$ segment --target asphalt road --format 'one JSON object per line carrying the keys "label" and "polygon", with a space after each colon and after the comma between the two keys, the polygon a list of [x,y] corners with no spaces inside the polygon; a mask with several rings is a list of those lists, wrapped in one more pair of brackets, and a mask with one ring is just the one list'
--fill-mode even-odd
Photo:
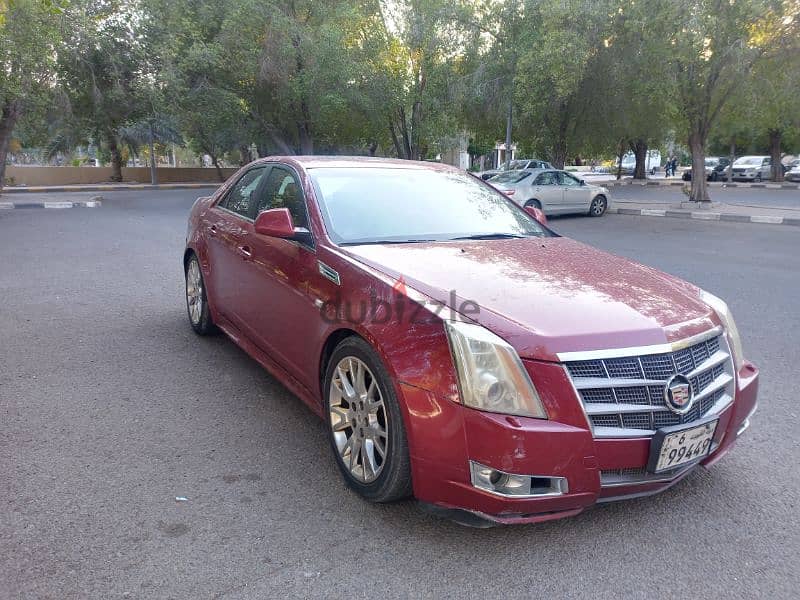
{"label": "asphalt road", "polygon": [[[800,189],[733,188],[711,187],[709,191],[712,201],[731,204],[775,208],[791,208],[800,210]],[[626,200],[640,202],[665,203],[678,203],[687,199],[680,186],[652,186],[626,185],[610,187],[612,200]],[[599,181],[596,185],[605,185]]]}
{"label": "asphalt road", "polygon": [[195,193],[183,192],[115,193],[98,209],[0,211],[0,562],[0,598],[266,598],[270,597],[601,598],[796,597],[800,568],[797,366],[800,231],[788,227],[619,216],[552,219],[558,231],[677,274],[730,300],[750,358],[762,367],[761,406],[751,429],[734,451],[709,472],[699,470],[660,496],[601,506],[572,519],[531,526],[473,530],[427,515],[412,502],[386,506],[367,505],[346,488],[336,470],[319,420],[226,338],[199,339],[186,322],[180,261],[187,212]]}

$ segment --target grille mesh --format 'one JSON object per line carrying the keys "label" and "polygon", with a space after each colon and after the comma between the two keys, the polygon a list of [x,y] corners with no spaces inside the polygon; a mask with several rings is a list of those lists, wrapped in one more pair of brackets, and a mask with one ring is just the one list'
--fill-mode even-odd
{"label": "grille mesh", "polygon": [[[706,415],[725,394],[732,394],[732,377],[727,384],[695,401],[688,413],[680,415],[667,409],[664,396],[665,384],[670,377],[677,374],[687,375],[695,371],[706,361],[721,350],[720,335],[672,353],[649,354],[636,357],[625,357],[574,361],[565,363],[570,374],[577,385],[584,379],[602,380],[597,382],[599,387],[579,388],[582,403],[595,405],[589,417],[594,427],[606,427],[650,431],[665,427],[690,423]],[[692,375],[690,379],[695,397],[700,396],[725,373],[733,373],[727,346],[723,348],[726,360]],[[650,380],[648,385],[629,385],[628,380]],[[628,405],[618,411],[614,412],[616,405]],[[642,411],[635,410],[632,405],[642,405]],[[598,405],[607,405],[608,409],[598,410]]]}

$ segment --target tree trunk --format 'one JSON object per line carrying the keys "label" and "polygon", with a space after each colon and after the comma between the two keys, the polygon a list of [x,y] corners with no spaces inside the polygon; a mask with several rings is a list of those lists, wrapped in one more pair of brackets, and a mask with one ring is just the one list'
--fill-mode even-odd
{"label": "tree trunk", "polygon": [[707,181],[705,175],[705,138],[700,132],[694,131],[690,133],[688,143],[692,158],[692,169],[691,188],[689,197],[690,201],[699,202],[709,202],[711,201],[708,191]]}
{"label": "tree trunk", "polygon": [[6,160],[13,130],[21,114],[19,103],[7,101],[3,106],[0,115],[0,191],[2,191],[5,180],[5,176]]}
{"label": "tree trunk", "polygon": [[211,155],[212,163],[215,168],[220,182],[224,182],[225,180],[224,175],[221,169],[218,159],[217,155]]}
{"label": "tree trunk", "polygon": [[506,160],[505,162],[507,170],[511,160],[512,152],[511,154],[512,136],[513,98],[509,103],[507,111],[506,138],[505,154]]}
{"label": "tree trunk", "polygon": [[248,164],[252,161],[252,155],[251,157],[250,147],[246,145],[239,145],[240,159],[240,166],[244,166]]}
{"label": "tree trunk", "polygon": [[633,177],[634,179],[643,180],[647,179],[647,155],[648,147],[646,141],[640,138],[630,142],[630,147],[635,156],[635,167]]}
{"label": "tree trunk", "polygon": [[374,141],[369,144],[369,156],[373,157],[377,154],[376,153],[378,147],[378,143]]}
{"label": "tree trunk", "polygon": [[772,180],[775,182],[783,182],[783,170],[781,160],[781,153],[782,131],[775,129],[771,129],[768,131],[770,143],[770,152],[772,167]]}
{"label": "tree trunk", "polygon": [[413,104],[411,122],[411,150],[410,157],[414,160],[421,160],[422,156],[421,149],[421,143],[420,132],[422,117],[422,102],[418,100]]}
{"label": "tree trunk", "polygon": [[109,135],[108,140],[109,149],[111,156],[111,162],[112,170],[111,181],[116,182],[121,182],[123,178],[122,175],[122,154],[118,146],[116,138],[114,135]]}
{"label": "tree trunk", "polygon": [[151,185],[158,185],[158,180],[157,167],[156,156],[154,140],[154,133],[152,125],[150,123],[149,140],[150,163],[151,179]]}
{"label": "tree trunk", "polygon": [[624,140],[620,140],[618,149],[617,160],[617,168],[616,179],[620,180],[622,176],[622,163],[625,152]]}
{"label": "tree trunk", "polygon": [[733,182],[732,175],[733,163],[735,159],[736,145],[735,141],[733,138],[730,143],[730,149],[729,164],[727,168],[727,176],[726,178],[728,182]]}

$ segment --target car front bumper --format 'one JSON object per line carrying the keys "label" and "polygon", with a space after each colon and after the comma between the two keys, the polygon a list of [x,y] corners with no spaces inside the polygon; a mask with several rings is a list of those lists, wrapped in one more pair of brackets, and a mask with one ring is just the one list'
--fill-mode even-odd
{"label": "car front bumper", "polygon": [[[649,495],[664,491],[685,477],[697,466],[709,467],[727,453],[746,429],[756,406],[758,375],[756,368],[747,363],[737,377],[735,400],[720,415],[710,454],[665,478],[645,472],[650,450],[650,438],[618,439],[594,439],[564,372],[559,365],[538,365],[536,382],[543,382],[540,391],[550,414],[550,420],[515,417],[477,411],[437,397],[433,393],[408,385],[400,386],[406,409],[414,494],[417,499],[434,510],[470,525],[532,523],[572,516],[597,503]],[[540,477],[562,477],[567,479],[566,491],[538,496],[515,497],[503,496],[472,485],[470,461],[507,473]],[[609,479],[609,474],[633,473],[629,479]]]}

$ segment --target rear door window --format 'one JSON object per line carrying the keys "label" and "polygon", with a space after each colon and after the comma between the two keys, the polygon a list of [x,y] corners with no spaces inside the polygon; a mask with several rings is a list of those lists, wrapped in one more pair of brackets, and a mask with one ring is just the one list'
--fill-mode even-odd
{"label": "rear door window", "polygon": [[234,185],[223,200],[219,204],[219,206],[244,217],[250,217],[251,201],[263,178],[266,171],[266,167],[257,167],[247,171]]}

